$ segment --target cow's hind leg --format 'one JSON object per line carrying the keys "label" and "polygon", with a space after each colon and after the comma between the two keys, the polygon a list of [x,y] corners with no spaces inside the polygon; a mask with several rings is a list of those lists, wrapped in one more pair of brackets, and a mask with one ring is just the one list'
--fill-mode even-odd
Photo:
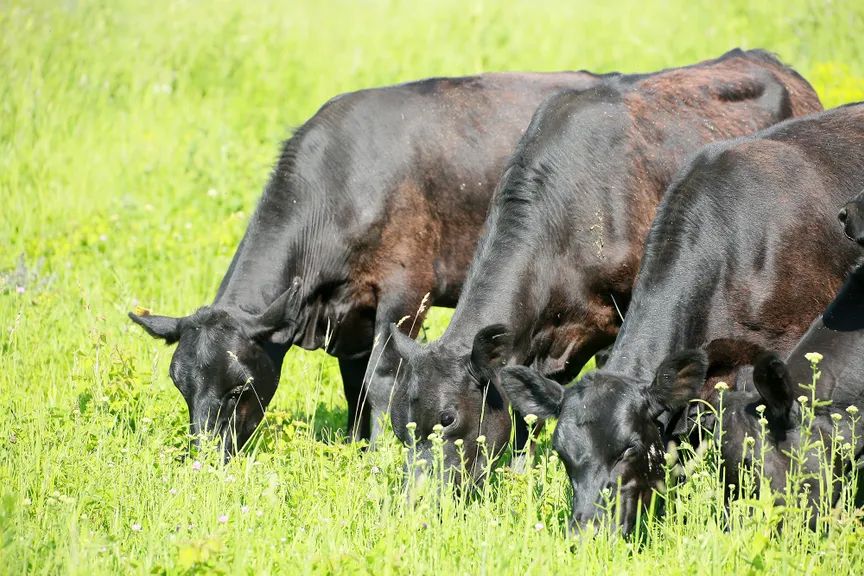
{"label": "cow's hind leg", "polygon": [[364,378],[369,360],[369,355],[356,359],[339,359],[339,364],[345,396],[348,403],[348,434],[351,441],[357,441],[370,438],[370,414],[369,403],[365,401],[363,388]]}

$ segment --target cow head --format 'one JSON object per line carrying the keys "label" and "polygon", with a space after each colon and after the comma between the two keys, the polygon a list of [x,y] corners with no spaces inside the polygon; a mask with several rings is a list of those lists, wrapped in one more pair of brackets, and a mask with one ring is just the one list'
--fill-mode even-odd
{"label": "cow head", "polygon": [[568,473],[573,492],[571,527],[580,530],[588,528],[616,498],[620,487],[619,527],[625,534],[633,529],[639,507],[649,503],[652,491],[663,478],[664,448],[657,419],[665,412],[677,410],[686,405],[704,382],[707,368],[707,358],[702,351],[691,351],[670,356],[658,368],[653,382],[643,382],[602,370],[588,374],[576,384],[566,389],[527,367],[506,367],[501,374],[501,385],[516,410],[524,414],[532,413],[541,418],[557,417],[558,421],[552,442]]}
{"label": "cow head", "polygon": [[[488,455],[495,455],[508,443],[511,427],[508,406],[497,387],[498,373],[509,357],[512,349],[512,337],[503,325],[491,325],[477,333],[470,350],[446,347],[436,342],[424,347],[401,332],[393,325],[391,329],[391,339],[401,363],[393,392],[391,418],[394,430],[403,443],[414,448],[408,457],[410,463],[420,459],[432,463],[432,444],[429,438],[439,424],[444,441],[444,465],[455,483],[463,481],[460,472],[463,461],[470,479],[481,482]],[[485,437],[485,447],[476,442],[480,436]],[[412,430],[407,429],[410,422],[417,426]]]}
{"label": "cow head", "polygon": [[844,228],[844,232],[847,237],[860,245],[864,246],[864,190],[847,203],[839,212],[838,217]]}
{"label": "cow head", "polygon": [[226,459],[238,451],[250,437],[262,419],[265,411],[277,388],[282,360],[293,336],[294,324],[284,320],[295,316],[299,282],[295,281],[294,285],[261,314],[241,319],[225,310],[203,307],[190,316],[177,318],[172,317],[130,313],[129,317],[155,338],[163,339],[167,344],[177,344],[168,373],[186,401],[190,418],[190,429],[197,442],[201,435],[215,436],[219,441]]}
{"label": "cow head", "polygon": [[[743,389],[727,392],[723,400],[723,435],[722,454],[726,477],[733,487],[736,483],[742,467],[753,467],[758,458],[761,462],[760,474],[777,493],[786,489],[786,477],[790,469],[792,452],[800,448],[801,434],[801,407],[796,399],[803,395],[810,396],[810,392],[795,383],[785,362],[775,352],[761,354],[754,363],[750,378],[738,383]],[[820,461],[814,450],[803,462],[804,483],[809,487],[809,500],[812,506],[819,500],[821,491],[818,480]],[[700,418],[703,429],[714,429],[716,422],[716,411],[702,411],[694,404],[690,410],[690,422]],[[831,437],[833,423],[828,412],[817,414],[814,424],[825,437]],[[698,446],[698,434],[691,434],[689,440],[694,446]],[[746,438],[752,439],[753,449],[747,449]]]}

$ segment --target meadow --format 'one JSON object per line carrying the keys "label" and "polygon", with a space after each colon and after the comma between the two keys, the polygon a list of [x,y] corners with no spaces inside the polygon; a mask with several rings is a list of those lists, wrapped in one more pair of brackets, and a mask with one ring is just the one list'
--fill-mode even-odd
{"label": "meadow", "polygon": [[[818,532],[805,529],[794,506],[774,507],[767,495],[739,500],[727,512],[721,504],[723,489],[709,454],[691,470],[691,481],[669,491],[666,519],[648,522],[640,538],[625,540],[602,531],[595,540],[572,540],[565,536],[569,505],[566,475],[543,433],[533,466],[522,475],[502,466],[479,494],[440,495],[433,487],[409,503],[402,490],[402,449],[390,433],[375,452],[345,442],[346,408],[336,362],[322,353],[289,352],[280,387],[255,447],[223,467],[211,452],[188,455],[186,407],[167,374],[172,349],[148,337],[125,317],[138,304],[163,314],[186,314],[212,300],[283,140],[329,98],[341,92],[430,76],[508,70],[648,71],[714,57],[735,46],[772,50],[811,81],[827,107],[864,98],[864,2],[823,0],[751,1],[497,2],[364,0],[307,2],[199,0],[0,0],[0,413],[0,573],[500,574],[551,573],[861,574],[864,570],[864,524],[851,505],[834,512]],[[425,337],[432,338],[445,327],[449,312],[433,308]]]}

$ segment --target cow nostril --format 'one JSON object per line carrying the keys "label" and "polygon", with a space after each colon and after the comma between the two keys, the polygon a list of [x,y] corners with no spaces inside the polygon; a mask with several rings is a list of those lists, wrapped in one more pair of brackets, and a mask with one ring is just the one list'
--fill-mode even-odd
{"label": "cow nostril", "polygon": [[846,206],[839,211],[838,215],[838,219],[839,219],[841,223],[845,223],[847,219],[848,215],[848,212]]}

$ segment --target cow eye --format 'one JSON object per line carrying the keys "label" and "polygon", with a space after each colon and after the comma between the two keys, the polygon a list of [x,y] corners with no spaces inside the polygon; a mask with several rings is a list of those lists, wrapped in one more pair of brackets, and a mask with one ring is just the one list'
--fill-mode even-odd
{"label": "cow eye", "polygon": [[641,445],[637,442],[634,442],[629,445],[623,450],[618,458],[617,462],[619,463],[627,458],[632,456],[639,451]]}
{"label": "cow eye", "polygon": [[440,418],[440,422],[442,426],[447,427],[454,423],[456,418],[454,413],[450,412],[443,412]]}

